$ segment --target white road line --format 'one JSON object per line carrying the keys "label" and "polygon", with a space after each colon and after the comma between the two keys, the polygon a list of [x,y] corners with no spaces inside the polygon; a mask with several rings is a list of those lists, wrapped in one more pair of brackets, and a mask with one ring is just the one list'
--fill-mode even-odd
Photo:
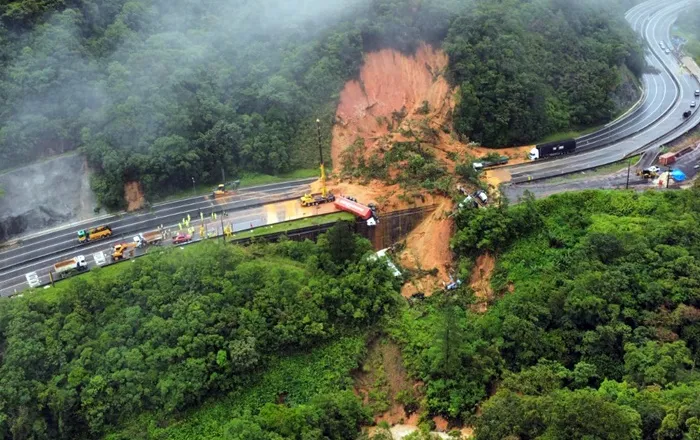
{"label": "white road line", "polygon": [[[107,241],[100,241],[95,243],[91,245],[90,244],[82,246],[78,249],[74,249],[67,253],[61,254],[63,256],[71,255],[76,252],[85,252],[91,249],[94,249],[100,246],[107,244],[111,244],[123,240],[123,238],[114,238]],[[5,275],[12,274],[17,272],[21,270],[27,270],[22,267],[18,267],[7,271],[0,271],[0,274]],[[39,264],[46,261],[54,261],[59,256],[55,256],[45,259],[30,263],[31,264]],[[247,207],[240,210],[243,212],[254,209],[261,209],[261,207]],[[127,234],[132,235],[137,233],[137,231],[133,232]],[[42,249],[37,249],[32,252],[40,251]],[[152,219],[146,221],[152,221]]]}
{"label": "white road line", "polygon": [[[160,214],[182,209],[207,202],[202,196],[190,199],[184,199],[180,201],[191,201],[188,204],[176,206],[156,212],[148,212],[135,214],[131,213],[122,212],[79,222],[74,225],[62,226],[56,227],[62,229],[73,229],[65,232],[59,232],[60,235],[55,235],[43,240],[37,241],[30,244],[33,245],[53,240],[60,237],[75,237],[78,225],[90,223],[94,221],[103,220],[113,217],[118,217],[107,223],[116,223],[130,218],[136,218],[140,216],[153,215],[161,216]],[[276,184],[269,184],[246,188],[242,192],[214,200],[210,200],[210,204],[218,204],[215,202],[229,200],[240,196],[242,200],[251,200],[251,197],[245,198],[247,196],[257,196],[261,194],[271,194],[266,190],[257,190],[260,188],[264,188],[275,185],[279,186],[280,182]],[[309,183],[295,183],[293,180],[288,187],[274,188],[273,191],[279,189],[288,192],[289,190],[304,187],[309,185]],[[28,237],[26,236],[16,238],[19,240],[33,238],[38,235],[49,234],[46,230]],[[153,205],[153,207],[162,206],[168,204],[180,203],[177,201],[171,201]],[[0,251],[0,255],[17,249],[7,249]]]}
{"label": "white road line", "polygon": [[[252,212],[237,220],[247,219],[236,224],[244,224],[253,221],[257,223],[261,222],[260,217],[260,213]],[[109,244],[111,245],[106,247],[99,253],[108,252],[114,246],[110,246],[125,239],[118,239],[108,242],[102,242],[98,244],[102,246]],[[0,283],[4,284],[15,280],[24,278],[24,274],[22,274],[5,280]],[[4,288],[0,288],[0,292],[7,289],[12,289],[27,283],[24,281]],[[47,265],[34,271],[34,272],[50,270],[54,265]],[[74,254],[70,253],[57,258],[55,261],[59,261],[64,258],[68,258]],[[33,263],[32,265],[42,264],[48,260],[54,261],[53,259],[48,259]],[[174,228],[178,226],[176,223],[165,227],[167,229]],[[252,208],[251,211],[255,210],[259,210],[259,208]],[[231,223],[228,219],[225,223]],[[263,223],[264,225],[268,223]]]}
{"label": "white road line", "polygon": [[[25,252],[13,255],[6,260],[9,261],[14,260],[29,254],[59,246],[73,241],[71,238],[71,240],[54,243],[48,246],[40,247],[35,247],[35,245],[49,241],[53,241],[57,237],[52,237],[38,242],[32,243],[33,248],[29,249]],[[263,201],[271,196],[269,193],[262,196],[258,194],[252,194],[247,198],[243,198],[226,204],[236,204],[253,200],[259,199]],[[144,223],[155,221],[159,218],[174,214],[159,215],[161,214],[160,212],[158,216],[154,218],[150,218],[137,222],[131,222],[123,226],[131,228]],[[201,209],[204,212],[216,207],[213,206]],[[135,218],[150,214],[141,214],[133,217]],[[222,204],[222,209],[230,209],[234,207],[225,208]],[[118,229],[116,231],[118,234]]]}

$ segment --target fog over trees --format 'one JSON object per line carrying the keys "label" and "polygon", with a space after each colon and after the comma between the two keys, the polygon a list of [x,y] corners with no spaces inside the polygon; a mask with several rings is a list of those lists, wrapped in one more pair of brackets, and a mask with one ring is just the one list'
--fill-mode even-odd
{"label": "fog over trees", "polygon": [[641,49],[621,19],[623,7],[618,2],[541,0],[526,3],[461,0],[414,1],[404,0],[301,1],[81,0],[51,1],[19,0],[0,4],[0,168],[13,167],[44,156],[80,148],[96,172],[92,184],[102,205],[122,207],[124,182],[139,180],[148,196],[162,195],[189,186],[191,176],[204,183],[216,183],[222,166],[231,177],[245,170],[276,174],[316,163],[314,120],[322,119],[324,144],[328,147],[337,95],[346,80],[356,77],[365,52],[388,46],[410,53],[421,40],[446,47],[452,61],[447,75],[460,90],[453,127],[466,137],[491,145],[521,143],[570,126],[601,122],[612,116],[609,95],[621,78],[620,67],[627,66],[639,74]]}

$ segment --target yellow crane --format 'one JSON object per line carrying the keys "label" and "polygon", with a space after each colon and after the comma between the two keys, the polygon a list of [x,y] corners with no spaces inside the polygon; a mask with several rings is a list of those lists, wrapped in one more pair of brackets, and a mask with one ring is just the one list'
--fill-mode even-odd
{"label": "yellow crane", "polygon": [[312,206],[335,201],[335,196],[327,190],[326,183],[326,176],[322,150],[321,135],[320,120],[317,118],[317,128],[320,164],[321,193],[314,193],[306,194],[300,198],[301,205],[305,207]]}

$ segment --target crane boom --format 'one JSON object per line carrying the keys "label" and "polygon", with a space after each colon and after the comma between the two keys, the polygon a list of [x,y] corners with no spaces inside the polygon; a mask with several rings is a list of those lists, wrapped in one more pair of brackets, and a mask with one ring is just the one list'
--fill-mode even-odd
{"label": "crane boom", "polygon": [[317,129],[320,165],[321,193],[305,194],[300,200],[301,204],[305,207],[318,205],[323,203],[332,202],[335,200],[335,196],[329,192],[326,186],[326,175],[322,149],[321,136],[320,120],[317,118]]}

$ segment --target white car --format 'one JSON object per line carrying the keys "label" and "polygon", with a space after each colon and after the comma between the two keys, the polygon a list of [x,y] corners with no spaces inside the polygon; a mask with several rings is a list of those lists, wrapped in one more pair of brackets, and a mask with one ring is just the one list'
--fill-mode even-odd
{"label": "white car", "polygon": [[692,101],[690,105],[691,109],[692,108],[696,107],[696,101]]}

